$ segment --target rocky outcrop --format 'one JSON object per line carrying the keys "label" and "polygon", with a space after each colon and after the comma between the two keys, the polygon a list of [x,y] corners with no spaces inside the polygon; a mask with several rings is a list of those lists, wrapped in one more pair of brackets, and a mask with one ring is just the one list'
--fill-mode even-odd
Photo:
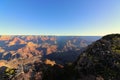
{"label": "rocky outcrop", "polygon": [[100,77],[101,79],[102,80],[118,80],[120,79],[119,74],[120,76],[120,52],[119,54],[120,48],[120,34],[112,34],[110,35],[104,36],[104,37],[90,45],[88,47],[79,57],[77,61],[75,63],[75,68],[77,73],[76,74],[78,79],[82,79],[85,80],[83,79],[87,76],[93,75],[92,76],[96,77],[96,79],[90,79],[90,76],[88,80],[99,80]]}
{"label": "rocky outcrop", "polygon": [[56,64],[55,61],[52,61],[48,59],[46,59],[45,62],[45,64],[53,66]]}
{"label": "rocky outcrop", "polygon": [[23,40],[17,37],[16,37],[14,38],[13,39],[13,40],[9,42],[8,46],[16,45],[21,44],[25,44],[27,43]]}

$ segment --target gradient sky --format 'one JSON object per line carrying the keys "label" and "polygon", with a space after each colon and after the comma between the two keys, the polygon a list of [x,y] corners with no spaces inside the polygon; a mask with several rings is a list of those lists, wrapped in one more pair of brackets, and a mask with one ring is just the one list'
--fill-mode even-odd
{"label": "gradient sky", "polygon": [[0,0],[0,34],[3,35],[28,35],[104,35],[112,33],[120,33],[120,0]]}

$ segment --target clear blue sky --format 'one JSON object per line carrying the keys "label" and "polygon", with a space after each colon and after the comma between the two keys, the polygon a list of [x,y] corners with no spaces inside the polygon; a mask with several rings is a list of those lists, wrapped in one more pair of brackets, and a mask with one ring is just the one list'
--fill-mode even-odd
{"label": "clear blue sky", "polygon": [[0,34],[3,35],[13,35],[11,34],[18,35],[63,35],[103,35],[111,33],[120,33],[120,0],[0,0]]}

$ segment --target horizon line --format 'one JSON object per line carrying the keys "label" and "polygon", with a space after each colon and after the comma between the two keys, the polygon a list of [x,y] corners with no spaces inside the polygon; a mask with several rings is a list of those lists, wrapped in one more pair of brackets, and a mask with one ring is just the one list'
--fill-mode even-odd
{"label": "horizon line", "polygon": [[113,33],[105,33],[97,34],[99,33],[93,34],[87,34],[89,35],[85,34],[80,33],[82,34],[78,33],[80,34],[65,34],[67,33],[63,34],[65,33],[59,34],[60,33],[56,34],[47,34],[43,33],[45,34],[39,33],[32,33],[34,34],[26,33],[27,34],[20,33],[16,34],[15,32],[15,34],[9,33],[1,33],[0,35],[9,36],[21,36],[19,35],[28,36],[33,36],[31,35],[38,36],[104,36],[112,34],[120,34],[120,33],[116,32],[111,32]]}
{"label": "horizon line", "polygon": [[120,33],[110,33],[106,34],[96,35],[85,35],[81,34],[83,35],[77,34],[0,34],[0,36],[104,36],[112,34],[120,34]]}

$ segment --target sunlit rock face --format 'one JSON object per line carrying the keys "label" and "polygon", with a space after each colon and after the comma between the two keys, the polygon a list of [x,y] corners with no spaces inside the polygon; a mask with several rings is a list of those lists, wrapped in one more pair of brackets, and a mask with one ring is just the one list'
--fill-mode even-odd
{"label": "sunlit rock face", "polygon": [[10,46],[22,44],[26,44],[27,43],[23,40],[17,37],[14,38],[10,41],[8,45]]}
{"label": "sunlit rock face", "polygon": [[94,39],[94,36],[92,41],[90,38],[90,40],[85,37],[83,38],[76,36],[38,36],[32,35],[28,36],[24,35],[20,36],[21,35],[17,36],[18,35],[12,36],[13,35],[9,36],[6,36],[8,35],[2,36],[1,34],[0,39],[0,59],[4,59],[7,60],[20,57],[27,58],[38,55],[49,55],[56,52],[62,52],[71,50],[72,51],[80,50],[86,47],[91,43],[97,39]]}
{"label": "sunlit rock face", "polygon": [[[85,50],[87,46],[91,43],[97,39],[90,40],[85,38],[84,38],[73,36],[34,36],[34,35],[27,36],[23,35],[25,36],[5,36],[0,38],[0,60],[0,79],[3,80],[1,79],[9,80],[7,79],[14,80],[36,80],[56,80],[58,75],[60,75],[59,78],[59,79],[64,80],[64,79],[71,80],[63,77],[64,73],[66,74],[66,71],[64,68],[66,64],[67,64],[71,65],[73,61],[77,59],[78,55],[84,50]],[[68,69],[67,71],[68,71],[72,68],[66,68]],[[71,73],[69,72],[67,72],[67,74]],[[4,68],[5,67],[4,71],[2,68]],[[1,77],[2,76],[4,76],[5,77]],[[47,75],[47,79],[46,77]]]}
{"label": "sunlit rock face", "polygon": [[6,40],[10,40],[11,38],[11,36],[1,35],[0,38],[0,40],[4,40],[2,41]]}

